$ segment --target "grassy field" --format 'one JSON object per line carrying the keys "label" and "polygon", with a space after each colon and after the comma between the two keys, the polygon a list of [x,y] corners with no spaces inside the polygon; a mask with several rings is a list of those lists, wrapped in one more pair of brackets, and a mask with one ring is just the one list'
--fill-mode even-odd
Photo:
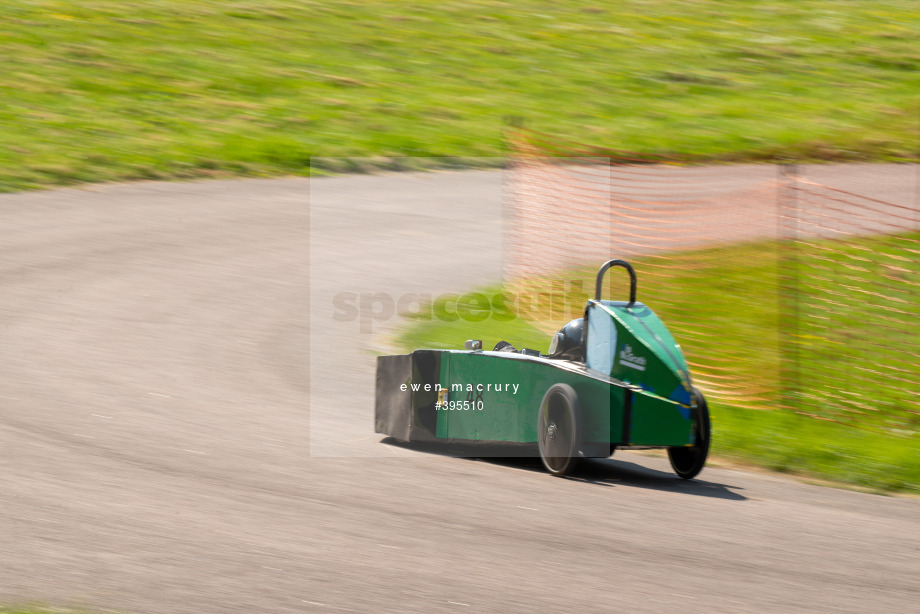
{"label": "grassy field", "polygon": [[[880,491],[920,492],[920,460],[916,453],[920,431],[920,414],[917,410],[916,348],[920,346],[920,303],[910,299],[920,285],[915,253],[920,233],[867,238],[842,243],[823,241],[800,247],[793,259],[788,246],[762,242],[671,254],[664,268],[656,261],[635,261],[640,280],[638,296],[661,316],[684,349],[697,382],[708,395],[713,416],[714,454],[778,470],[819,477]],[[559,329],[581,306],[542,301],[543,308],[511,321],[488,319],[481,322],[428,320],[406,328],[399,340],[401,348],[461,348],[465,338],[482,338],[487,349],[500,339],[546,352],[551,331]],[[583,269],[559,276],[567,280],[580,279],[590,288],[594,269]],[[505,299],[521,293],[521,285],[513,288],[490,287],[482,290],[488,297],[504,292]],[[798,276],[797,309],[790,309],[787,283]],[[874,253],[874,258],[853,274],[851,258]],[[908,267],[894,277],[885,261],[902,262]],[[835,307],[832,311],[814,309],[829,299]],[[551,283],[540,279],[526,287],[549,287]]]}
{"label": "grassy field", "polygon": [[0,7],[0,99],[0,191],[103,180],[308,173],[311,157],[376,156],[376,161],[328,166],[354,171],[368,164],[407,166],[423,161],[386,161],[390,157],[448,157],[457,162],[502,154],[502,130],[509,116],[519,117],[531,128],[588,143],[644,152],[684,153],[725,160],[773,158],[900,159],[916,157],[920,119],[920,14],[912,0],[839,3],[831,0],[752,2],[745,0],[689,1],[491,0],[388,2],[169,0],[136,4],[114,0],[5,0]]}

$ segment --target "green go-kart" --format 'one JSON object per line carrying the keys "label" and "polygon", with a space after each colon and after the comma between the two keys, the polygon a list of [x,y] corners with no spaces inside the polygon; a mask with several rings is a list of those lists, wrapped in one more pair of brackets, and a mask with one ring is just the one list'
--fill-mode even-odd
{"label": "green go-kart", "polygon": [[[617,449],[666,448],[673,469],[681,478],[692,479],[703,469],[709,451],[711,430],[707,403],[693,383],[683,352],[663,323],[645,304],[636,302],[636,271],[624,260],[610,260],[597,273],[595,298],[587,303],[583,318],[575,319],[554,335],[547,355],[530,349],[518,350],[503,341],[492,351],[483,351],[479,341],[467,341],[465,350],[417,350],[411,353],[377,358],[375,431],[404,442],[444,442],[512,445],[523,444],[538,452],[546,469],[555,476],[569,474],[581,458],[607,458]],[[624,267],[630,275],[629,301],[601,300],[602,279],[610,267]]]}

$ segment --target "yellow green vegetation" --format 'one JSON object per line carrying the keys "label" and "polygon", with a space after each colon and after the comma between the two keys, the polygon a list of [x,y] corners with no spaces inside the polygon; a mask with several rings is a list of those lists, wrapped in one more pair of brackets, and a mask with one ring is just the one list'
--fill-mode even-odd
{"label": "yellow green vegetation", "polygon": [[826,0],[752,3],[746,0],[697,1],[489,0],[390,2],[163,0],[158,2],[5,0],[0,8],[0,99],[0,191],[99,180],[309,172],[311,158],[370,156],[372,160],[320,161],[329,170],[360,170],[377,165],[402,168],[429,163],[423,157],[447,157],[438,164],[472,164],[477,157],[502,156],[502,130],[509,116],[519,117],[531,128],[587,143],[649,153],[680,153],[725,160],[774,158],[903,159],[916,156],[920,81],[920,14],[912,0],[839,3]]}

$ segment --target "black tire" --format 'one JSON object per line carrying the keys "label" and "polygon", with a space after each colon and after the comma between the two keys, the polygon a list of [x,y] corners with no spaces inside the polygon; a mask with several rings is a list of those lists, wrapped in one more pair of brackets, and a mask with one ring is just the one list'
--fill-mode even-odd
{"label": "black tire", "polygon": [[572,387],[566,384],[554,384],[546,393],[541,402],[537,426],[538,445],[541,459],[546,469],[555,476],[562,476],[571,472],[579,462],[578,452],[581,440],[581,422],[580,409],[577,396]]}
{"label": "black tire", "polygon": [[704,397],[698,389],[694,389],[695,404],[691,411],[694,419],[694,427],[696,435],[696,443],[692,446],[668,447],[668,454],[671,465],[677,475],[683,479],[691,479],[698,475],[703,468],[707,459],[711,438],[711,430],[708,406]]}

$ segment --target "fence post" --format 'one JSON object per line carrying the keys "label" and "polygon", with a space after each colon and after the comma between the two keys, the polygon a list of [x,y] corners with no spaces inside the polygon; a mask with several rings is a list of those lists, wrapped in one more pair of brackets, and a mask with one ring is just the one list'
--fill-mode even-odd
{"label": "fence post", "polygon": [[799,290],[800,267],[798,229],[800,213],[797,183],[799,172],[797,163],[778,165],[778,261],[779,271],[778,322],[780,373],[780,404],[782,408],[796,412],[800,409],[801,398],[800,383],[800,352],[801,340],[799,334],[800,319],[799,306]]}

